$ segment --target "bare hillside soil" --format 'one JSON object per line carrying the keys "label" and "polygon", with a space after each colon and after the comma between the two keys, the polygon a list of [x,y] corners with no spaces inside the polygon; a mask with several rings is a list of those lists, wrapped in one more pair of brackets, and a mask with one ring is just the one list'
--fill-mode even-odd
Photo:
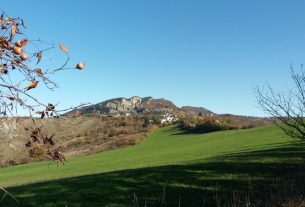
{"label": "bare hillside soil", "polygon": [[[136,144],[143,140],[153,129],[153,126],[146,126],[143,118],[139,117],[104,117],[95,115],[85,116],[53,118],[41,120],[42,119],[35,119],[36,124],[43,125],[42,132],[49,136],[55,132],[54,140],[56,145],[64,151],[66,157],[68,158],[90,154]],[[11,165],[22,164],[35,161],[29,157],[27,148],[24,146],[30,136],[26,132],[25,128],[30,128],[34,127],[33,120],[27,118],[23,118],[16,123],[16,119],[1,119],[0,140],[0,167],[6,167]]]}

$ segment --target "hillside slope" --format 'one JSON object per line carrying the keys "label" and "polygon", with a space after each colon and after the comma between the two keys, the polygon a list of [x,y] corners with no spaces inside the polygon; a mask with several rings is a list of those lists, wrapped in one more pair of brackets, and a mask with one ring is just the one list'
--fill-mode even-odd
{"label": "hillside slope", "polygon": [[[279,130],[270,125],[246,130],[237,130],[203,134],[185,134],[174,127],[170,127],[160,128],[145,140],[141,144],[129,147],[77,158],[70,159],[66,165],[58,167],[50,166],[44,162],[24,165],[0,169],[0,183],[4,186],[18,185],[33,182],[89,174],[118,170],[137,168],[143,167],[186,163],[201,160],[210,159],[216,156],[253,150],[258,148],[261,149],[268,149],[274,146],[283,144],[288,141]],[[25,177],[19,177],[21,173]]]}
{"label": "hillside slope", "polygon": [[[53,139],[57,147],[61,147],[64,153],[67,158],[85,155],[92,154],[138,143],[150,134],[150,131],[153,126],[144,126],[144,119],[140,117],[104,117],[96,115],[88,116],[67,117],[43,119],[36,119],[36,123],[38,126],[42,125],[42,133],[49,136],[55,132],[55,135]],[[23,118],[8,135],[4,129],[0,130],[0,167],[3,167],[20,163],[34,162],[29,156],[28,151],[29,149],[25,147],[25,143],[29,140],[30,134],[24,129],[26,128],[33,129],[32,119]]]}
{"label": "hillside slope", "polygon": [[[245,130],[227,131],[205,134],[186,134],[174,127],[161,128],[156,131],[139,145],[72,159],[64,166],[46,162],[30,164],[0,169],[0,182],[2,186],[18,186],[8,188],[22,203],[18,205],[10,198],[5,199],[4,206],[121,206],[163,206],[165,201],[167,206],[201,206],[203,202],[208,206],[223,206],[238,201],[240,206],[251,200],[257,206],[268,206],[266,202],[274,197],[273,192],[277,192],[281,186],[285,191],[280,200],[283,202],[287,195],[298,196],[302,187],[299,177],[303,180],[303,176],[295,176],[295,172],[303,172],[297,163],[303,163],[302,157],[305,153],[305,148],[301,145],[296,145],[283,135],[279,129],[270,125]],[[289,176],[293,178],[288,180],[289,188],[286,188],[286,181]],[[275,205],[279,200],[276,196]],[[286,189],[292,190],[287,194]]]}

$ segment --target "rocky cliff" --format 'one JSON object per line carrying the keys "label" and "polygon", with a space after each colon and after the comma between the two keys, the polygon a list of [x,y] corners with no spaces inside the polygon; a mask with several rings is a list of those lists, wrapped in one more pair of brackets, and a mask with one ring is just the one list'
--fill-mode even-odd
{"label": "rocky cliff", "polygon": [[[138,96],[134,96],[130,98],[117,98],[104,101],[100,103],[84,107],[78,110],[80,114],[93,114],[91,113],[108,115],[137,114],[143,114],[159,112],[170,112],[168,111],[175,112],[182,111],[186,113],[197,114],[201,113],[204,115],[213,114],[213,112],[201,107],[191,107],[189,106],[180,108],[170,101],[163,98],[157,99],[150,97],[144,97],[142,98]],[[68,114],[72,114],[76,112],[75,110],[68,113]]]}

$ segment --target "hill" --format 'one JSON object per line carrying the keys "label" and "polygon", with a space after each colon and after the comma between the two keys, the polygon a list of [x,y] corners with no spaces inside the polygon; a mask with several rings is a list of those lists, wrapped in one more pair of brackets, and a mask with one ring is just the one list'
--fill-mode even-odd
{"label": "hill", "polygon": [[[221,207],[224,202],[233,202],[240,199],[240,207],[248,198],[258,206],[262,199],[265,207],[266,202],[272,200],[273,193],[281,193],[282,188],[286,188],[285,181],[289,183],[290,192],[281,197],[282,201],[288,196],[299,195],[295,190],[296,178],[295,174],[302,171],[298,163],[303,163],[304,147],[291,141],[275,126],[269,125],[250,129],[227,131],[205,134],[186,134],[174,127],[161,128],[156,131],[139,145],[72,159],[64,166],[57,166],[48,162],[36,163],[0,169],[0,182],[2,186],[6,186],[21,202],[25,206],[133,206],[133,202],[137,202],[141,206],[161,206],[163,201],[169,206],[199,206],[205,201],[207,206],[214,206],[217,202]],[[13,206],[14,200],[6,199],[4,205]],[[297,192],[302,186],[302,182],[298,182]],[[290,176],[294,176],[292,180],[287,180]]]}
{"label": "hill", "polygon": [[83,114],[94,114],[115,115],[117,116],[121,115],[138,114],[154,114],[158,113],[163,115],[166,113],[173,113],[181,111],[192,114],[202,112],[206,115],[210,115],[214,113],[202,107],[183,107],[179,108],[171,101],[163,98],[157,99],[150,97],[146,97],[142,98],[138,96],[134,96],[130,98],[116,98],[108,100],[95,104],[84,107],[80,109],[74,110],[67,113],[66,115],[74,114],[77,112]]}
{"label": "hill", "polygon": [[208,115],[214,114],[213,112],[209,110],[202,107],[185,106],[184,106],[180,108],[181,110],[182,111],[188,114],[199,115],[197,114]]}
{"label": "hill", "polygon": [[[83,116],[67,117],[43,119],[36,119],[35,121],[38,126],[43,126],[42,130],[43,136],[50,136],[55,132],[53,140],[55,142],[56,146],[61,148],[67,158],[91,154],[126,146],[136,144],[140,142],[149,135],[154,126],[152,125],[146,126],[144,117],[107,117],[96,115],[85,115]],[[28,151],[29,149],[25,147],[25,143],[29,140],[29,132],[24,129],[26,128],[31,129],[33,126],[31,118],[23,118],[15,125],[15,119],[0,119],[3,125],[9,122],[12,129],[5,130],[4,129],[0,130],[0,167],[1,167],[32,162],[35,161],[29,157]]]}

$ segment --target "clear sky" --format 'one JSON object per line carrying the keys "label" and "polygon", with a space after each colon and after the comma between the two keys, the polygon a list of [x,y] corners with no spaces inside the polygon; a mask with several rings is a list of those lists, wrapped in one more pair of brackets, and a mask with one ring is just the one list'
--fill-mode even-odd
{"label": "clear sky", "polygon": [[83,59],[87,65],[84,71],[66,71],[54,77],[61,88],[52,93],[41,89],[31,92],[46,102],[61,102],[61,108],[85,102],[96,103],[113,97],[150,96],[172,100],[178,106],[188,105],[201,106],[218,113],[229,113],[247,115],[264,115],[255,106],[253,91],[254,85],[261,85],[268,81],[276,88],[289,86],[289,67],[291,63],[296,67],[305,62],[305,0],[231,0],[118,0],[81,0],[65,1],[61,0],[43,1],[28,0],[24,2],[13,0],[1,4],[8,15],[24,17],[27,25],[27,35],[34,39],[40,38],[46,41],[66,44],[72,57],[71,64]]}

